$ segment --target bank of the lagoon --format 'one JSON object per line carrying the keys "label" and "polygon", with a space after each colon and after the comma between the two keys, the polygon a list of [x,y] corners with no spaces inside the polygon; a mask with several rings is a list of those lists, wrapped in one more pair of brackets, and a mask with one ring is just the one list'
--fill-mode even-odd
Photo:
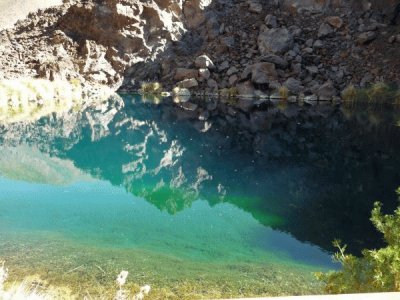
{"label": "bank of the lagoon", "polygon": [[382,246],[382,239],[369,222],[370,212],[374,201],[381,200],[388,211],[397,206],[395,190],[400,180],[400,163],[396,156],[400,149],[400,111],[389,105],[345,106],[317,103],[292,104],[265,100],[259,102],[250,112],[213,99],[194,100],[191,106],[174,104],[167,99],[158,104],[137,95],[126,95],[102,102],[88,103],[79,110],[57,111],[29,122],[4,122],[0,128],[0,237],[0,258],[5,260],[10,274],[8,284],[27,278],[40,290],[45,291],[51,286],[60,288],[65,297],[113,297],[117,289],[114,278],[122,270],[129,271],[126,287],[134,295],[144,283],[152,285],[150,299],[176,298],[180,299],[309,294],[322,293],[321,284],[314,279],[313,272],[339,268],[331,260],[333,238],[341,238],[351,253],[359,254],[361,249]]}

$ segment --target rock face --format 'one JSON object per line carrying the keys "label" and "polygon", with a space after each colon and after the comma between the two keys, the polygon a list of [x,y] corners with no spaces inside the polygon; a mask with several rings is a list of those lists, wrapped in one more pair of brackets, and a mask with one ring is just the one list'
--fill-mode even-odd
{"label": "rock face", "polygon": [[[104,84],[116,89],[122,84],[124,73],[132,67],[135,71],[135,65],[146,60],[154,61],[165,48],[167,43],[179,40],[184,30],[182,20],[182,5],[174,1],[157,0],[144,2],[107,0],[103,1],[92,0],[83,2],[71,2],[67,1],[61,6],[37,13],[18,25],[12,32],[1,32],[1,40],[6,42],[4,54],[9,57],[18,52],[17,58],[27,58],[18,64],[22,67],[15,70],[15,74],[6,74],[7,77],[26,75],[54,79],[60,77],[68,80],[74,78],[94,84]],[[28,60],[28,57],[38,57],[37,61]],[[16,38],[20,47],[15,49]],[[24,32],[23,36],[17,33]]]}

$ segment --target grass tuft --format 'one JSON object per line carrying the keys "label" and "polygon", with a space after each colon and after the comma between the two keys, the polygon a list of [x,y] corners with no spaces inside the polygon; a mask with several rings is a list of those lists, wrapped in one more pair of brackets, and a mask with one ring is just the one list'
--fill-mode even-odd
{"label": "grass tuft", "polygon": [[347,102],[352,102],[356,101],[358,97],[358,93],[354,85],[351,84],[345,88],[342,92],[342,99]]}
{"label": "grass tuft", "polygon": [[233,98],[238,96],[238,89],[236,87],[233,87],[229,88],[222,89],[219,91],[219,95],[222,97]]}
{"label": "grass tuft", "polygon": [[389,86],[382,82],[379,82],[374,84],[367,90],[367,96],[370,102],[371,101],[375,101],[373,102],[380,101],[389,100],[392,94],[390,89]]}
{"label": "grass tuft", "polygon": [[283,100],[287,100],[289,96],[289,91],[287,87],[285,86],[281,86],[278,90],[279,95]]}
{"label": "grass tuft", "polygon": [[162,91],[163,93],[163,89],[162,85],[158,82],[142,82],[141,86],[140,93],[144,94],[157,95],[161,95]]}

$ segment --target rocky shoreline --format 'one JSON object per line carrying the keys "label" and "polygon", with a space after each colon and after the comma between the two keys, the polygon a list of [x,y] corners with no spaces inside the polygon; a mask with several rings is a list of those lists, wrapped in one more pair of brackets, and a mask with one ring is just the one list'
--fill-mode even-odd
{"label": "rocky shoreline", "polygon": [[362,88],[378,82],[385,82],[396,88],[400,83],[400,26],[391,24],[398,1],[387,0],[377,1],[364,1],[338,0],[332,1],[298,0],[259,1],[255,0],[211,1],[188,0],[184,1],[162,0],[151,0],[144,2],[129,0],[112,0],[100,1],[91,0],[87,1],[64,1],[63,5],[32,13],[24,20],[17,22],[14,27],[0,32],[0,80],[26,77],[43,78],[51,80],[77,80],[86,85],[96,84],[105,85],[114,90],[137,91],[143,82],[159,81],[167,91],[177,86],[188,89],[193,93],[238,95],[257,98],[280,94],[329,99],[337,97],[349,85]]}

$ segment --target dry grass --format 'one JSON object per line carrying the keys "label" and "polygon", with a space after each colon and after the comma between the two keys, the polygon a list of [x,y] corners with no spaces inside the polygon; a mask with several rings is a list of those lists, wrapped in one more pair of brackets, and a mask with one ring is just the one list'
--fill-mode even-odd
{"label": "dry grass", "polygon": [[390,89],[389,86],[382,82],[378,82],[371,86],[367,91],[367,96],[369,100],[370,101],[374,101],[374,102],[387,100],[391,98],[392,94]]}
{"label": "dry grass", "polygon": [[161,95],[163,91],[163,89],[162,85],[158,82],[142,82],[141,87],[142,88],[138,91],[143,94],[157,95]]}
{"label": "dry grass", "polygon": [[279,95],[283,100],[287,100],[289,96],[289,91],[287,87],[285,86],[281,86],[278,91]]}
{"label": "dry grass", "polygon": [[350,85],[346,87],[343,91],[341,96],[344,101],[351,102],[356,101],[358,94],[356,88],[355,89],[354,85],[350,84]]}
{"label": "dry grass", "polygon": [[238,95],[238,89],[236,87],[233,87],[229,88],[222,89],[219,91],[219,95],[222,97],[231,98],[237,97]]}

